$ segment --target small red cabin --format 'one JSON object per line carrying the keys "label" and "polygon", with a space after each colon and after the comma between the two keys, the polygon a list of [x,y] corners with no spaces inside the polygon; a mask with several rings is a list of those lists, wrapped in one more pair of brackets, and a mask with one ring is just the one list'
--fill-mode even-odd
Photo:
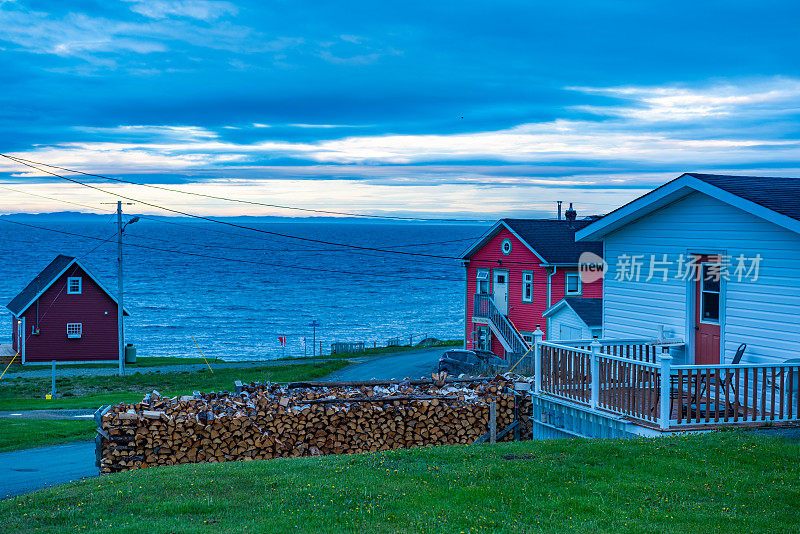
{"label": "small red cabin", "polygon": [[462,255],[466,269],[466,300],[465,304],[466,348],[489,351],[504,359],[507,354],[525,352],[525,343],[530,346],[537,324],[547,337],[547,323],[542,314],[565,297],[585,299],[602,299],[602,279],[585,284],[579,270],[579,258],[583,252],[590,252],[600,257],[602,253],[602,242],[574,242],[575,231],[589,224],[592,220],[536,219],[501,219]]}
{"label": "small red cabin", "polygon": [[117,299],[74,257],[59,255],[26,286],[6,307],[12,312],[12,349],[18,356],[17,361],[21,363],[43,362],[116,361],[119,356],[117,321]]}

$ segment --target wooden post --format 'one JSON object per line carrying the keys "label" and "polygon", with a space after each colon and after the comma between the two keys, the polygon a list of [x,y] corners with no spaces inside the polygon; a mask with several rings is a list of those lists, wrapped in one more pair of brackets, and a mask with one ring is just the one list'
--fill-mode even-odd
{"label": "wooden post", "polygon": [[593,410],[597,409],[599,402],[600,386],[599,373],[599,357],[601,353],[601,343],[595,338],[591,344],[591,349],[592,353],[590,357],[591,390],[590,405]]}
{"label": "wooden post", "polygon": [[660,376],[661,380],[660,389],[660,428],[664,430],[668,429],[671,415],[670,410],[670,396],[671,392],[670,377],[670,371],[671,363],[673,358],[667,354],[661,355],[661,371]]}
{"label": "wooden post", "polygon": [[51,398],[55,400],[56,392],[56,361],[52,359],[52,375],[51,394]]}
{"label": "wooden post", "polygon": [[496,411],[496,401],[493,399],[490,403],[490,443],[496,443],[497,432]]}
{"label": "wooden post", "polygon": [[535,345],[534,350],[534,363],[535,385],[534,393],[540,394],[542,389],[542,383],[541,346],[541,341],[542,343],[544,333],[540,329],[540,325],[536,324],[536,330],[533,332]]}

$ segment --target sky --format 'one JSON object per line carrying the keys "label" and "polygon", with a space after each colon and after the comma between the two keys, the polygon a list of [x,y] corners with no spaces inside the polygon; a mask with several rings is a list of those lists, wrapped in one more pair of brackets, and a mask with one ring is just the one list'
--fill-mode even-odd
{"label": "sky", "polygon": [[[380,215],[485,219],[553,216],[556,200],[574,203],[579,215],[605,213],[686,171],[800,177],[800,5],[790,1],[601,1],[595,2],[483,1],[423,2],[147,0],[0,1],[0,153],[64,167],[182,190],[282,205]],[[107,211],[114,197],[0,158],[0,212]],[[224,202],[94,179],[88,183],[144,201],[198,214],[306,216],[304,212]],[[163,214],[160,210],[139,204],[133,211]],[[58,200],[86,204],[76,208]]]}

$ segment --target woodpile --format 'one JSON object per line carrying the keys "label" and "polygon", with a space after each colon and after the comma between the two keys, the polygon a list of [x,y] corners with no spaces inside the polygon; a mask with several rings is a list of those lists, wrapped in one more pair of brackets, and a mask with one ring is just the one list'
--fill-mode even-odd
{"label": "woodpile", "polygon": [[200,462],[243,461],[284,457],[367,452],[439,444],[470,444],[490,433],[490,411],[495,410],[496,432],[500,433],[518,419],[522,423],[518,432],[509,432],[499,440],[511,440],[515,435],[531,435],[528,420],[530,404],[526,395],[514,395],[514,388],[524,388],[528,379],[513,375],[488,378],[449,380],[429,380],[341,383],[252,384],[238,388],[236,393],[216,392],[171,398],[163,398],[156,392],[146,395],[142,402],[131,405],[120,404],[112,407],[103,414],[98,432],[102,437],[99,462],[101,474],[148,467]]}

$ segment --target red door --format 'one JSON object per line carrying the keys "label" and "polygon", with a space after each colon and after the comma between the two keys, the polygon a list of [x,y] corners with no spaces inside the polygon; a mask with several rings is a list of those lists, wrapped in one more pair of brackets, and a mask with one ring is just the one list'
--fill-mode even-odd
{"label": "red door", "polygon": [[719,275],[719,265],[711,256],[698,256],[697,264],[698,268],[698,275],[696,280],[695,299],[695,364],[702,365],[713,365],[720,364],[720,313],[721,285]]}

